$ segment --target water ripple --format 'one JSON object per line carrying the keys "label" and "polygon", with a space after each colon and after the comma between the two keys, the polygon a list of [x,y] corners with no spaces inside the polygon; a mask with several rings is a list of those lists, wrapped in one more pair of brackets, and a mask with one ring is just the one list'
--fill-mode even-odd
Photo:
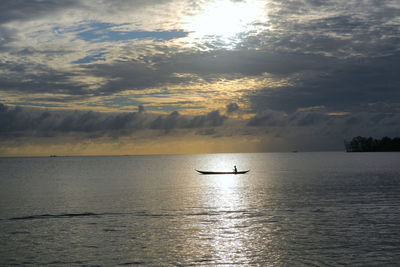
{"label": "water ripple", "polygon": [[95,217],[109,215],[121,215],[124,213],[92,213],[87,212],[83,213],[73,213],[53,214],[48,214],[34,215],[18,217],[13,217],[6,220],[8,220],[12,221],[19,220],[28,220],[45,219],[64,218],[83,217]]}

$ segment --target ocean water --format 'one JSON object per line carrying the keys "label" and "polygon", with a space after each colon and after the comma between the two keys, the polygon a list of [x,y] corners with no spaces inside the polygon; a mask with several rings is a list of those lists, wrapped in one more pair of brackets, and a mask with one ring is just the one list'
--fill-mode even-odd
{"label": "ocean water", "polygon": [[[246,266],[395,266],[400,263],[400,153],[352,153],[330,152],[326,153],[275,153],[94,157],[0,158],[0,266],[126,266],[133,265],[166,266],[230,265]],[[208,170],[231,170],[235,164],[239,170],[251,169],[249,173],[242,175],[200,175],[193,169]]]}

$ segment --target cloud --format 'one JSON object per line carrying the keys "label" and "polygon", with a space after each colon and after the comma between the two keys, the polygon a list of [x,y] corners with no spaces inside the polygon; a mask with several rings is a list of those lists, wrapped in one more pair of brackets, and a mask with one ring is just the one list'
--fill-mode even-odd
{"label": "cloud", "polygon": [[[348,135],[399,133],[395,122],[400,105],[400,79],[397,72],[400,67],[400,34],[399,19],[400,4],[395,0],[342,1],[298,0],[287,1],[273,0],[265,2],[265,14],[229,38],[229,46],[217,33],[200,36],[187,26],[192,16],[206,12],[208,1],[155,0],[109,1],[4,0],[0,2],[0,101],[7,105],[1,105],[0,138],[12,138],[18,136],[58,136],[71,133],[84,136],[124,136],[141,131],[151,131],[170,136],[179,131],[189,131],[200,136],[217,136],[230,127],[233,120],[240,126],[230,129],[231,134],[262,137],[281,136],[295,141],[320,133],[336,140]],[[34,109],[25,107],[48,107],[71,109],[76,111]],[[114,113],[98,113],[93,108],[118,111]],[[121,113],[133,108],[138,106],[137,112]],[[21,108],[11,108],[16,105],[26,106]],[[244,4],[252,1],[239,1]],[[224,116],[217,109],[223,110]]]}
{"label": "cloud", "polygon": [[9,74],[0,76],[0,90],[7,92],[20,92],[33,94],[44,93],[50,93],[54,95],[60,94],[69,95],[78,95],[81,97],[87,97],[89,86],[85,83],[74,81],[80,75],[74,72],[64,71],[55,69],[51,69],[46,66],[39,64],[26,64],[11,63],[9,64],[0,64],[0,69],[1,69]]}
{"label": "cloud", "polygon": [[286,122],[286,119],[284,118],[284,114],[271,110],[264,110],[263,112],[256,115],[248,120],[247,125],[252,127],[263,126],[273,127],[278,126],[285,126]]}
{"label": "cloud", "polygon": [[290,114],[281,113],[271,110],[266,110],[261,114],[256,115],[248,120],[247,126],[281,136],[290,139],[297,140],[296,142],[300,144],[302,138],[308,135],[314,139],[316,143],[324,143],[320,140],[326,140],[328,137],[333,139],[329,143],[336,142],[336,147],[340,147],[340,141],[346,138],[351,138],[358,135],[379,137],[387,135],[392,136],[398,136],[400,133],[400,125],[396,122],[400,117],[397,113],[354,112],[354,113],[339,115],[330,115],[325,109],[320,110],[315,110],[297,111]]}
{"label": "cloud", "polygon": [[[357,135],[379,137],[386,136],[398,136],[400,132],[399,121],[400,117],[399,113],[362,112],[339,115],[331,115],[323,108],[298,111],[290,114],[270,110],[254,116],[249,119],[229,119],[217,110],[201,115],[192,116],[182,115],[176,111],[166,115],[146,114],[143,108],[138,107],[139,112],[113,113],[95,112],[91,111],[45,110],[33,108],[10,107],[0,103],[0,142],[5,143],[18,140],[18,146],[25,144],[61,144],[68,140],[73,143],[98,142],[105,140],[119,142],[127,138],[134,138],[138,143],[156,137],[159,142],[167,141],[171,138],[189,136],[203,138],[229,138],[236,139],[245,138],[260,151],[273,149],[278,150],[294,148],[300,150],[336,150],[342,148],[344,139],[350,139]],[[261,142],[257,147],[256,142]]]}
{"label": "cloud", "polygon": [[[400,80],[396,76],[396,70],[399,66],[400,54],[393,54],[395,55],[384,57],[379,57],[361,61],[353,60],[344,60],[328,69],[321,67],[319,71],[311,73],[298,74],[305,77],[293,81],[293,86],[274,89],[275,88],[266,88],[257,92],[250,98],[253,110],[258,111],[270,108],[290,112],[303,107],[308,107],[318,105],[322,105],[326,107],[330,110],[335,110],[354,111],[364,109],[369,104],[381,102],[395,105],[400,102],[400,93],[397,89],[400,85]],[[319,65],[317,60],[314,65]]]}
{"label": "cloud", "polygon": [[199,129],[196,133],[196,134],[201,135],[207,136],[211,135],[215,135],[217,133],[215,129],[211,128],[206,128],[204,129]]}
{"label": "cloud", "polygon": [[21,21],[32,20],[32,19],[49,15],[49,14],[54,15],[54,13],[62,12],[69,8],[79,6],[81,1],[77,0],[67,0],[63,1],[51,0],[4,0],[0,2],[0,23],[5,23],[11,21]]}
{"label": "cloud", "polygon": [[162,129],[168,132],[172,129],[179,128],[184,128],[188,129],[192,128],[215,127],[222,126],[224,122],[227,118],[223,115],[220,114],[218,110],[209,112],[205,115],[198,115],[193,117],[189,116],[180,116],[179,112],[175,111],[171,113],[167,116],[160,116],[151,123],[150,128],[153,129]]}
{"label": "cloud", "polygon": [[138,112],[141,113],[145,112],[145,109],[143,105],[139,105],[138,108]]}
{"label": "cloud", "polygon": [[87,66],[84,67],[84,71],[88,76],[106,78],[107,82],[96,91],[92,93],[101,94],[113,94],[122,91],[136,89],[141,89],[152,88],[156,86],[159,86],[168,81],[171,73],[167,69],[161,70],[156,70],[141,62],[132,60],[128,62],[104,63],[98,63]]}
{"label": "cloud", "polygon": [[240,109],[237,103],[231,102],[233,103],[229,103],[226,107],[226,110],[228,114],[233,113],[239,110]]}
{"label": "cloud", "polygon": [[[169,29],[144,29],[149,24],[140,17],[140,21],[129,23],[127,11],[140,12],[143,16],[152,14],[150,10],[156,6],[176,7],[183,3],[174,1],[115,1],[111,4],[106,1],[89,2],[69,1],[62,2],[46,0],[42,1],[2,1],[3,23],[18,20],[35,22],[39,18],[45,21],[51,16],[73,10],[72,20],[61,20],[51,26],[41,29],[42,25],[34,25],[38,29],[32,33],[24,32],[18,28],[22,32],[15,34],[4,26],[3,43],[9,43],[21,34],[30,42],[17,44],[22,47],[8,47],[14,55],[7,63],[2,65],[2,69],[13,74],[5,76],[0,82],[0,88],[4,91],[79,95],[83,97],[109,95],[128,90],[144,90],[173,84],[182,85],[198,81],[188,76],[178,76],[174,74],[186,74],[212,82],[239,76],[260,76],[266,73],[278,78],[290,79],[295,85],[278,91],[256,94],[267,101],[275,103],[275,99],[289,97],[288,101],[278,101],[275,106],[286,105],[285,109],[295,109],[299,107],[291,103],[290,95],[302,101],[301,106],[326,104],[317,101],[344,102],[337,99],[344,96],[341,91],[352,90],[351,94],[363,95],[367,90],[360,89],[359,85],[373,79],[377,89],[387,80],[398,82],[394,72],[398,64],[398,52],[399,34],[395,21],[399,5],[392,1],[379,2],[369,1],[364,5],[358,5],[356,1],[349,1],[345,4],[335,1],[271,1],[268,5],[268,19],[265,24],[259,23],[257,31],[240,33],[236,49],[228,49],[214,45],[206,51],[183,46],[177,43],[136,42],[144,38],[167,41],[177,37],[185,37],[188,33],[177,27],[176,16],[174,25],[171,17],[165,17],[163,22],[171,22]],[[82,16],[89,10],[94,14],[108,14],[103,21]],[[383,101],[373,91],[369,97],[362,97],[363,104],[375,97],[372,102]],[[34,40],[46,35],[48,46],[43,46]],[[200,6],[187,4],[190,10],[200,12]],[[258,102],[252,104],[256,111],[264,107]],[[123,41],[127,44],[111,45],[116,41]],[[379,72],[377,78],[368,74]],[[22,56],[26,62],[20,64]],[[57,65],[53,58],[59,58]],[[71,58],[68,63],[64,59]]]}
{"label": "cloud", "polygon": [[5,105],[0,103],[0,138],[6,139],[20,137],[32,137],[36,136],[43,137],[53,137],[65,135],[72,133],[83,134],[82,138],[86,138],[89,136],[111,136],[115,137],[131,135],[140,130],[163,130],[163,133],[168,133],[174,129],[196,129],[208,127],[215,127],[222,126],[224,122],[227,118],[219,113],[219,111],[212,111],[204,115],[190,116],[185,116],[181,115],[176,111],[172,112],[168,115],[156,115],[144,113],[143,105],[138,107],[138,112],[120,113],[104,113],[89,111],[54,111],[35,109],[24,109],[20,107],[11,108]]}
{"label": "cloud", "polygon": [[31,137],[34,136],[51,137],[68,134],[72,132],[76,133],[105,135],[114,136],[130,134],[146,127],[146,119],[141,112],[112,114],[89,111],[43,111],[39,109],[34,109],[26,110],[19,107],[11,108],[0,103],[0,138],[13,138],[23,136]]}

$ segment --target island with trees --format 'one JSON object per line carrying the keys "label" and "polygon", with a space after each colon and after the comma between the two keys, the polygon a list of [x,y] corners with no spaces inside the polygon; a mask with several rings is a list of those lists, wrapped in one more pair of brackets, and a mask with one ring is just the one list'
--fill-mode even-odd
{"label": "island with trees", "polygon": [[391,138],[389,137],[384,137],[381,139],[377,139],[370,137],[367,138],[365,137],[358,136],[353,138],[350,142],[345,142],[346,152],[400,152],[400,137]]}

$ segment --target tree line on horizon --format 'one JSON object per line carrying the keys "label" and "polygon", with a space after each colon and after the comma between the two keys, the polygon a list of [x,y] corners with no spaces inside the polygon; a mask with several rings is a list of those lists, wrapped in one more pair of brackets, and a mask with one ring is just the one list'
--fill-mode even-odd
{"label": "tree line on horizon", "polygon": [[367,137],[358,136],[353,138],[350,142],[345,142],[346,151],[349,152],[400,152],[400,137],[391,138],[386,136],[380,139],[376,139],[371,137],[365,138]]}

